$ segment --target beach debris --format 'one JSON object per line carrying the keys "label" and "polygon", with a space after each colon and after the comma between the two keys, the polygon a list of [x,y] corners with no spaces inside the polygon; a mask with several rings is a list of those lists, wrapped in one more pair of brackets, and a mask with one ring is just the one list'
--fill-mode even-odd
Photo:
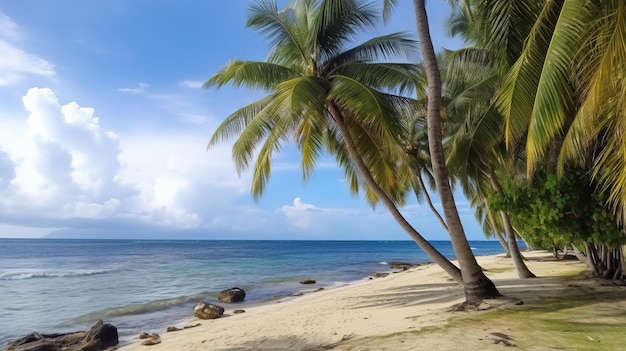
{"label": "beach debris", "polygon": [[118,344],[118,337],[117,328],[110,324],[104,324],[102,320],[98,320],[90,330],[71,333],[59,334],[46,334],[32,333],[20,339],[14,341],[6,345],[2,350],[5,351],[25,351],[48,350],[53,351],[57,350],[72,351],[86,350],[95,351],[99,351],[106,350]]}
{"label": "beach debris", "polygon": [[200,302],[194,306],[193,311],[193,315],[198,318],[205,319],[214,319],[218,318],[222,316],[224,312],[224,308],[220,306],[204,302]]}
{"label": "beach debris", "polygon": [[312,284],[316,284],[316,281],[312,279],[302,279],[300,282],[300,284],[306,284],[304,285]]}
{"label": "beach debris", "polygon": [[377,278],[387,277],[390,273],[386,272],[378,272],[374,274],[374,277]]}
{"label": "beach debris", "polygon": [[489,334],[496,337],[493,341],[494,344],[501,344],[505,346],[513,347],[517,346],[511,342],[512,338],[508,335],[504,333],[497,332],[493,332]]}
{"label": "beach debris", "polygon": [[[196,323],[196,324],[187,325],[181,328],[179,327],[174,326],[170,326],[166,328],[166,332],[174,332],[192,328],[197,327],[201,325],[200,323]],[[146,334],[148,333],[143,333]],[[149,334],[148,335],[149,337]]]}
{"label": "beach debris", "polygon": [[231,288],[226,290],[221,291],[218,297],[219,302],[232,303],[240,302],[244,301],[246,295],[244,290],[240,288],[236,287],[235,288]]}
{"label": "beach debris", "polygon": [[[157,333],[153,333],[149,335],[149,338],[146,338],[143,342],[142,340],[141,345],[148,346],[155,345],[161,343],[161,339],[159,335]],[[142,333],[142,337],[145,334],[147,333]]]}
{"label": "beach debris", "polygon": [[233,311],[234,314],[238,314],[245,313],[246,311],[242,309],[237,309]]}

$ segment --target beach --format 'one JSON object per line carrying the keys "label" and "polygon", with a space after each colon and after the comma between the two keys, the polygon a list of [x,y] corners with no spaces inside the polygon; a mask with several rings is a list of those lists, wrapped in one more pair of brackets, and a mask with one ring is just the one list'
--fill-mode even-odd
{"label": "beach", "polygon": [[[417,348],[429,350],[479,350],[500,349],[504,346],[520,346],[524,349],[541,350],[553,350],[549,344],[560,345],[558,338],[552,340],[550,335],[539,339],[533,337],[532,323],[516,325],[515,314],[541,309],[553,299],[567,302],[564,298],[590,300],[589,296],[610,296],[621,296],[621,287],[598,284],[596,280],[584,279],[585,265],[576,260],[555,261],[549,252],[542,251],[524,252],[529,267],[539,278],[519,280],[510,259],[501,254],[477,257],[478,262],[498,287],[503,296],[493,300],[487,300],[474,311],[453,311],[454,306],[464,302],[463,289],[448,277],[438,266],[431,264],[392,274],[386,277],[367,280],[247,308],[245,313],[233,314],[238,304],[222,304],[226,313],[220,318],[212,320],[191,319],[178,327],[200,323],[197,327],[174,332],[159,330],[145,330],[160,333],[161,343],[148,348],[152,350],[342,350],[413,350]],[[611,340],[601,340],[603,335],[594,335],[592,327],[587,335],[579,335],[597,350],[610,344]],[[139,338],[121,347],[122,351],[144,350],[149,346],[141,346]],[[621,298],[610,300],[611,309],[626,309]],[[562,338],[571,338],[579,334],[563,334]],[[579,308],[581,304],[574,301],[572,308]],[[505,318],[498,311],[506,311]],[[497,321],[488,322],[490,317]]]}

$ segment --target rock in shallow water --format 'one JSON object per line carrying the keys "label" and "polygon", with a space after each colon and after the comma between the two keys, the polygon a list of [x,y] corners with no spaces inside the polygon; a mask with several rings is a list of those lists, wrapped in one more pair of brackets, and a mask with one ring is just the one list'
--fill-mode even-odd
{"label": "rock in shallow water", "polygon": [[193,311],[193,316],[203,319],[213,319],[218,318],[222,316],[224,312],[224,308],[220,306],[204,302],[200,302],[194,306]]}
{"label": "rock in shallow water", "polygon": [[105,324],[100,319],[89,331],[85,331],[62,334],[45,334],[33,333],[7,344],[1,351],[101,351],[106,350],[118,344],[118,337],[117,328],[110,324]]}
{"label": "rock in shallow water", "polygon": [[244,300],[246,295],[244,290],[239,288],[233,288],[221,291],[218,297],[219,301],[228,303],[241,302]]}

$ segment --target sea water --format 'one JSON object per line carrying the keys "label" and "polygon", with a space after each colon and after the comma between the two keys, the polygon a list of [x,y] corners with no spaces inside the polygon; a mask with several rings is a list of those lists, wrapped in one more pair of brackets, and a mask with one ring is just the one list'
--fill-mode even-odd
{"label": "sea water", "polygon": [[[246,302],[242,304],[222,304],[226,309],[243,308],[252,304],[265,303],[311,289],[334,287],[369,277],[378,272],[390,271],[387,262],[396,261],[420,263],[430,260],[412,241],[170,241],[26,239],[0,239],[0,347],[12,340],[34,331],[45,333],[87,330],[98,318],[116,326],[123,343],[143,331],[161,331],[167,326],[181,325],[190,318],[194,304],[201,301],[218,303],[217,296],[221,290],[238,287],[246,291]],[[469,243],[477,256],[504,252],[499,243],[494,241],[475,241]],[[444,255],[452,259],[454,255],[450,242],[436,240],[433,245]],[[317,280],[317,284],[312,288],[298,283],[305,278]]]}

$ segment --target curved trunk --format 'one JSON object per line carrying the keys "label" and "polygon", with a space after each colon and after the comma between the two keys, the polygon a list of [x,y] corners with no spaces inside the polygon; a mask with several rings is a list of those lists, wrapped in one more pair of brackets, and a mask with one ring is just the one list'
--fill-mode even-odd
{"label": "curved trunk", "polygon": [[489,209],[489,206],[487,200],[483,199],[485,200],[483,200],[487,208],[486,210],[489,223],[493,230],[495,235],[499,241],[506,253],[506,257],[511,257],[510,249],[508,244],[503,237],[500,230],[497,226],[494,218],[492,213]]}
{"label": "curved trunk", "polygon": [[389,196],[381,189],[373,178],[369,170],[360,156],[355,146],[351,135],[343,119],[343,116],[337,107],[331,102],[327,102],[327,108],[343,136],[346,147],[359,172],[371,190],[386,207],[398,223],[425,253],[448,274],[458,283],[463,284],[463,282],[460,270],[438,251],[412,227],[399,211]]}
{"label": "curved trunk", "polygon": [[[524,262],[524,259],[520,253],[515,234],[508,215],[505,211],[499,211],[509,246],[509,250],[518,274],[518,278],[532,278],[536,277],[529,269]],[[491,184],[497,194],[501,194],[502,190],[494,172],[493,169],[489,169],[488,177]]]}
{"label": "curved trunk", "polygon": [[507,238],[508,243],[509,247],[509,251],[512,258],[518,274],[518,278],[532,278],[536,277],[529,269],[526,265],[519,249],[514,231],[511,224],[507,213],[501,210],[500,213]]}
{"label": "curved trunk", "polygon": [[503,234],[499,231],[494,231],[496,237],[505,251],[507,259],[511,257],[510,250],[508,244],[502,235]]}
{"label": "curved trunk", "polygon": [[430,34],[424,0],[414,0],[418,36],[428,82],[428,108],[427,113],[428,135],[431,159],[437,188],[442,204],[444,214],[449,230],[450,239],[458,260],[464,283],[466,302],[471,303],[487,298],[493,298],[500,295],[494,284],[484,273],[478,264],[465,235],[458,213],[451,189],[444,158],[442,143],[442,136],[440,119],[441,101],[441,81],[435,53]]}
{"label": "curved trunk", "polygon": [[[439,221],[443,228],[448,232],[449,230],[447,225],[441,215],[434,206],[432,202],[431,198],[425,185],[420,172],[412,167],[411,170],[413,174],[414,183],[416,180],[426,200],[429,207],[433,213]],[[414,190],[417,199],[419,195],[415,189]]]}

